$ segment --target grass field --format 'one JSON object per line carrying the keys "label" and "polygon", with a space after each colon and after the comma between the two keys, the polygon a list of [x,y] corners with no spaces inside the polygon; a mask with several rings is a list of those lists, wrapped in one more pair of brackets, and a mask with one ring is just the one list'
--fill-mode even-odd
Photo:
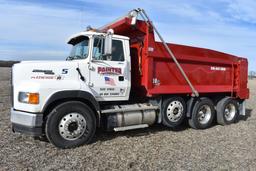
{"label": "grass field", "polygon": [[205,130],[192,130],[186,123],[177,130],[172,130],[158,125],[145,129],[130,131],[119,133],[98,131],[92,144],[73,149],[64,150],[56,149],[54,146],[47,142],[36,140],[28,136],[12,133],[11,129],[10,118],[10,68],[0,68],[0,166],[0,170],[54,170],[58,169],[69,170],[108,170],[112,169],[119,170],[215,170],[256,170],[256,81],[249,81],[250,93],[250,98],[247,102],[246,107],[246,117],[242,117],[238,123],[227,126],[214,125],[210,128]]}

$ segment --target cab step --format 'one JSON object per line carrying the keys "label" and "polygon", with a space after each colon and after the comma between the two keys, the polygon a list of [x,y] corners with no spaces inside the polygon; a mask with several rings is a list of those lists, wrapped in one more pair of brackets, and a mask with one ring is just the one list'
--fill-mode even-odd
{"label": "cab step", "polygon": [[138,125],[133,125],[129,126],[119,127],[114,128],[115,133],[116,132],[121,131],[131,130],[135,129],[139,129],[149,127],[149,125],[147,124],[142,124]]}

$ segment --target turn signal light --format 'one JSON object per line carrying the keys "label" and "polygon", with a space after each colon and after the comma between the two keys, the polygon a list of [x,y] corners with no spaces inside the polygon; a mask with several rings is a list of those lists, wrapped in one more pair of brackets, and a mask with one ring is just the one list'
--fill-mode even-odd
{"label": "turn signal light", "polygon": [[29,93],[29,95],[28,100],[29,98],[28,103],[31,104],[39,104],[39,94],[37,93]]}
{"label": "turn signal light", "polygon": [[23,92],[19,92],[19,96],[18,98],[19,102],[31,104],[39,104],[39,93],[35,93]]}

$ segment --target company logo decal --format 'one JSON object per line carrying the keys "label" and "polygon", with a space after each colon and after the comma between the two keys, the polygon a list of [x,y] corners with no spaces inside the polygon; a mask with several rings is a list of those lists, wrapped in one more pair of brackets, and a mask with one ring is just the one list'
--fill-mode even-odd
{"label": "company logo decal", "polygon": [[55,79],[59,80],[63,80],[64,78],[64,76],[59,75],[55,77],[57,78]]}
{"label": "company logo decal", "polygon": [[35,69],[31,72],[39,73],[43,73],[49,75],[54,75],[55,73],[51,70],[45,70]]}
{"label": "company logo decal", "polygon": [[56,76],[31,76],[31,79],[36,79],[47,80],[56,79]]}
{"label": "company logo decal", "polygon": [[114,75],[118,75],[122,74],[122,69],[121,68],[109,67],[98,67],[98,73],[101,74],[107,74]]}
{"label": "company logo decal", "polygon": [[211,66],[211,68],[210,69],[214,71],[226,71],[226,68],[224,67],[219,67]]}
{"label": "company logo decal", "polygon": [[105,84],[112,85],[110,86],[115,86],[116,85],[114,79],[109,77],[104,77],[105,79]]}
{"label": "company logo decal", "polygon": [[60,75],[56,76],[57,75],[53,76],[31,76],[31,79],[42,80],[63,80],[64,78],[64,77]]}

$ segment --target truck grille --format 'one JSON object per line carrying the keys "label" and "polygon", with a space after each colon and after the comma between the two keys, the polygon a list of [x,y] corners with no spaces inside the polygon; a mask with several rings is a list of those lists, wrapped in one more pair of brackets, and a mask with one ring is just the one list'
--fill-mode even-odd
{"label": "truck grille", "polygon": [[11,102],[11,107],[13,107],[13,102],[14,104],[13,99],[14,101],[13,94],[13,72],[11,68],[11,77],[10,82],[11,80],[10,85],[11,85],[10,88],[11,89],[10,92],[10,97],[11,99],[10,98]]}

